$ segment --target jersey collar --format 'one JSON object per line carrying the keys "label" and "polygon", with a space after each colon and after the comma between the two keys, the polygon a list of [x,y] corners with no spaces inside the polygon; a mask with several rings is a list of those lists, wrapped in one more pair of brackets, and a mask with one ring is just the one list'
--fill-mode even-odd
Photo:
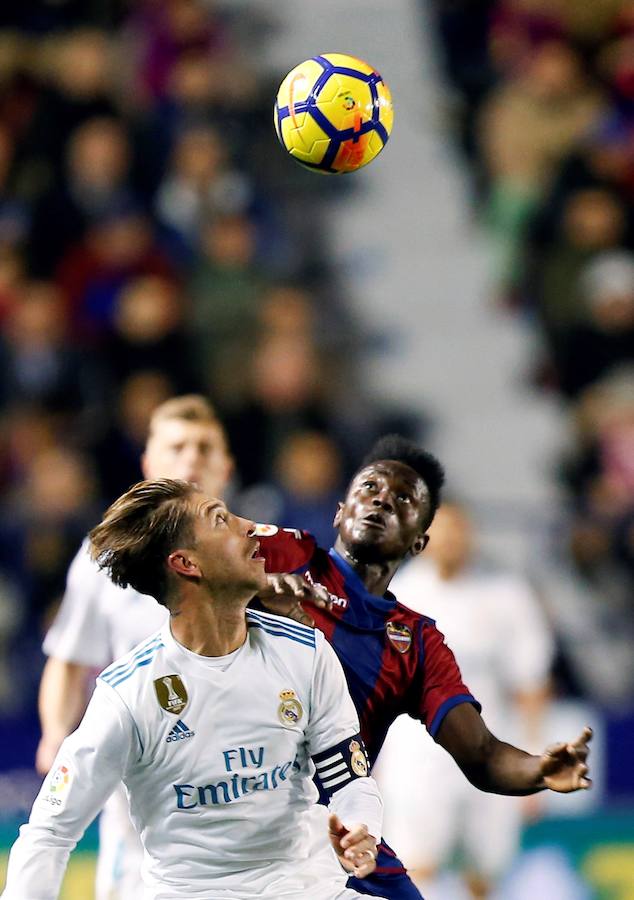
{"label": "jersey collar", "polygon": [[362,580],[352,567],[333,547],[329,551],[329,556],[343,577],[349,604],[343,619],[350,624],[363,628],[384,628],[386,617],[395,611],[396,601],[392,593],[387,591],[384,596],[375,595],[368,591]]}

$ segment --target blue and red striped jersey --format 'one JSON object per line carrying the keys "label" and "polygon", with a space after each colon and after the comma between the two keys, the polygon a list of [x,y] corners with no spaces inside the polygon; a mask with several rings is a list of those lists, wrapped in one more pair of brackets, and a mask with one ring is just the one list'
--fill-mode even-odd
{"label": "blue and red striped jersey", "polygon": [[260,552],[270,573],[289,572],[303,575],[310,582],[323,585],[331,595],[331,609],[320,609],[309,603],[305,606],[335,650],[344,670],[351,695],[359,716],[362,734],[372,765],[376,760],[390,725],[403,712],[422,722],[434,738],[444,717],[451,708],[466,701],[481,709],[464,683],[454,656],[433,621],[401,604],[388,592],[382,597],[371,594],[349,564],[333,549],[327,551],[317,546],[315,539],[309,533],[272,526],[259,526]]}

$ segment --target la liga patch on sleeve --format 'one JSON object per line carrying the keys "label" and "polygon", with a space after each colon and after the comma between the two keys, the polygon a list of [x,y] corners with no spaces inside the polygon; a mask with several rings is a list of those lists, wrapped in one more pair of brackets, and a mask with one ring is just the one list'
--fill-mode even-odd
{"label": "la liga patch on sleeve", "polygon": [[46,785],[46,789],[42,796],[42,801],[48,805],[52,812],[59,812],[64,808],[69,791],[72,779],[72,774],[68,765],[64,764],[60,764],[49,774]]}

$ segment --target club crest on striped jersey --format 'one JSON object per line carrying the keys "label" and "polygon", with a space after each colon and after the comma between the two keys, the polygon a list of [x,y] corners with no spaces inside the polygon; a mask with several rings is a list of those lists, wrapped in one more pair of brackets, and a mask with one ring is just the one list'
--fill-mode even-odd
{"label": "club crest on striped jersey", "polygon": [[352,740],[349,745],[350,755],[350,764],[353,772],[359,777],[364,777],[368,775],[368,761],[366,753],[360,744],[356,740]]}
{"label": "club crest on striped jersey", "polygon": [[412,639],[412,632],[409,626],[404,624],[390,621],[386,626],[386,632],[389,640],[399,653],[404,654],[410,650]]}
{"label": "club crest on striped jersey", "polygon": [[188,700],[188,693],[179,674],[171,674],[163,676],[154,680],[154,686],[159,705],[168,712],[176,715],[180,714],[187,704]]}
{"label": "club crest on striped jersey", "polygon": [[303,709],[293,689],[284,689],[278,694],[281,702],[278,708],[278,717],[281,723],[287,727],[292,727],[300,721],[303,715]]}

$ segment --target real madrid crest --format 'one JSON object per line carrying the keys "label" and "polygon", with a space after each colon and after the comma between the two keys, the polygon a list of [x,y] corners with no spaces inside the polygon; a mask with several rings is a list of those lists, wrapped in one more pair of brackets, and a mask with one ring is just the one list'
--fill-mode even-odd
{"label": "real madrid crest", "polygon": [[401,654],[408,652],[411,646],[412,638],[412,632],[408,625],[391,621],[386,624],[386,633],[391,643],[397,650]]}
{"label": "real madrid crest", "polygon": [[154,687],[158,701],[162,708],[168,712],[176,715],[180,714],[187,704],[188,700],[188,694],[180,676],[177,674],[170,674],[154,680]]}
{"label": "real madrid crest", "polygon": [[285,689],[278,694],[281,702],[278,708],[278,717],[281,723],[287,727],[292,727],[300,721],[303,715],[303,709],[293,689]]}
{"label": "real madrid crest", "polygon": [[357,740],[352,740],[349,746],[350,754],[351,752],[350,764],[353,771],[358,777],[365,777],[368,773],[368,762],[366,754]]}

